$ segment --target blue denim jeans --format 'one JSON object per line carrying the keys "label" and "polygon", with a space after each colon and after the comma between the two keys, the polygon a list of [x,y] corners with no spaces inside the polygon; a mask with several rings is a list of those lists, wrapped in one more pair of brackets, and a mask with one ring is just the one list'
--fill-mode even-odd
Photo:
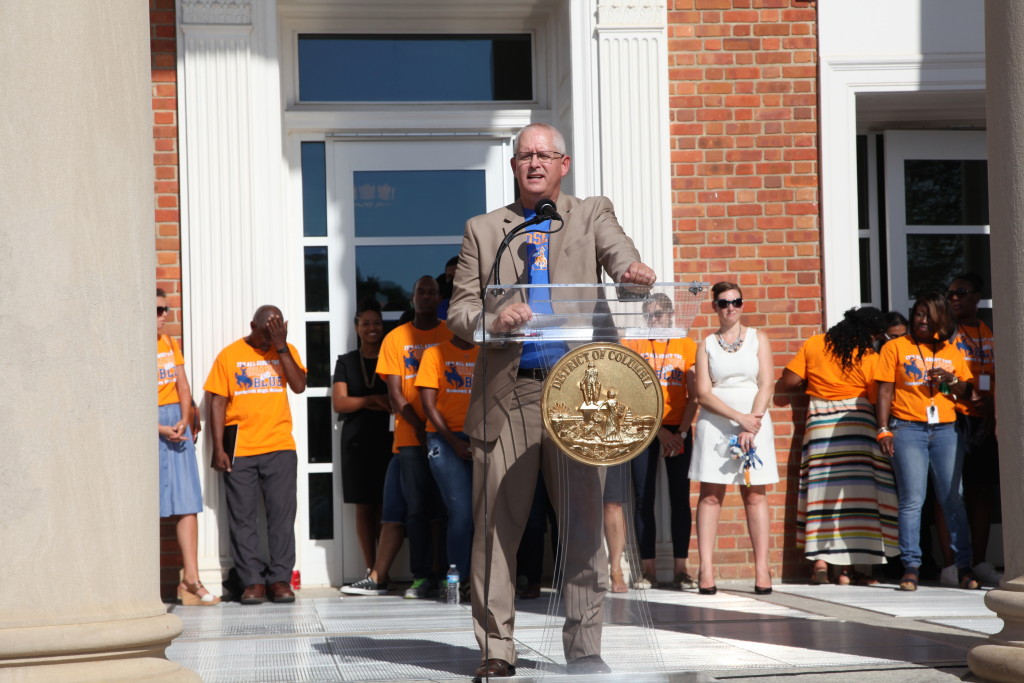
{"label": "blue denim jeans", "polygon": [[957,437],[953,422],[931,425],[925,422],[908,421],[892,418],[889,423],[894,435],[893,467],[897,482],[899,501],[899,548],[904,567],[919,567],[921,563],[920,535],[922,506],[926,496],[929,470],[936,497],[942,507],[949,530],[951,550],[954,554],[957,568],[971,567],[972,553],[969,529],[962,498],[961,474],[962,470],[962,454],[957,447]]}
{"label": "blue denim jeans", "polygon": [[406,502],[407,509],[406,520],[406,530],[409,546],[410,570],[414,579],[426,578],[435,579],[434,564],[434,541],[431,521],[437,517],[437,508],[439,501],[438,490],[423,448],[416,446],[398,447],[397,459],[399,463],[401,486]]}
{"label": "blue denim jeans", "polygon": [[[471,549],[473,536],[472,483],[472,461],[459,458],[449,443],[437,433],[427,432],[427,456],[430,468],[440,490],[442,499],[447,509],[447,539],[446,543],[448,562],[457,565],[462,582],[468,583],[469,579]],[[461,432],[456,435],[468,442],[468,437]]]}

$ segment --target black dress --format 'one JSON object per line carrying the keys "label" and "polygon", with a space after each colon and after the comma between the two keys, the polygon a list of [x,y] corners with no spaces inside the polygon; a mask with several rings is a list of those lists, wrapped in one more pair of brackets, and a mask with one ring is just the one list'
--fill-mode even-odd
{"label": "black dress", "polygon": [[[340,447],[340,455],[343,501],[352,504],[381,504],[386,470],[392,456],[392,445],[393,437],[389,429],[389,413],[385,411],[363,409],[338,416],[343,420]],[[332,382],[346,382],[348,396],[359,397],[388,394],[385,381],[375,373],[377,358],[363,358],[357,350],[338,357]],[[370,380],[369,387],[364,377]]]}

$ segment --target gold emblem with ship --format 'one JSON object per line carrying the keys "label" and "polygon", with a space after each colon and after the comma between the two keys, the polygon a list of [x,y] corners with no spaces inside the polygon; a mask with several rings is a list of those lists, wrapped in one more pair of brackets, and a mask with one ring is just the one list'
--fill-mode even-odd
{"label": "gold emblem with ship", "polygon": [[655,437],[663,416],[663,398],[661,385],[650,365],[638,353],[621,345],[608,343],[592,343],[570,350],[550,371],[544,385],[541,408],[545,427],[549,435],[567,455],[585,464],[597,466],[610,466],[627,462],[644,451]]}

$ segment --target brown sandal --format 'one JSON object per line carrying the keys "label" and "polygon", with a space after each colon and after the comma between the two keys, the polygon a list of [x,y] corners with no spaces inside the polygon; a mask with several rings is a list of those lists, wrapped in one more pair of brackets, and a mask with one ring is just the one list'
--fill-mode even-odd
{"label": "brown sandal", "polygon": [[919,575],[919,568],[915,567],[907,567],[899,583],[899,590],[904,591],[916,591],[918,587]]}
{"label": "brown sandal", "polygon": [[220,599],[207,591],[201,582],[190,583],[183,580],[179,585],[177,593],[178,599],[184,606],[211,606],[219,603]]}

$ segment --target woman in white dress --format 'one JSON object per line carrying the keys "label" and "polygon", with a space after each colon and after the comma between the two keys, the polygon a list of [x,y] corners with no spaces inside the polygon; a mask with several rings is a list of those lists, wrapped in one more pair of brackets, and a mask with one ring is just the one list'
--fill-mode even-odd
{"label": "woman in white dress", "polygon": [[697,510],[697,532],[700,561],[699,592],[708,595],[716,593],[713,556],[722,501],[728,484],[739,484],[755,559],[755,593],[762,595],[772,593],[768,558],[769,538],[769,512],[765,485],[778,482],[773,430],[768,409],[773,394],[774,368],[769,339],[763,331],[747,327],[741,321],[743,301],[740,286],[730,282],[719,282],[712,287],[712,305],[719,318],[720,328],[701,343],[696,357],[696,392],[700,407],[689,474],[691,480],[701,482]]}

